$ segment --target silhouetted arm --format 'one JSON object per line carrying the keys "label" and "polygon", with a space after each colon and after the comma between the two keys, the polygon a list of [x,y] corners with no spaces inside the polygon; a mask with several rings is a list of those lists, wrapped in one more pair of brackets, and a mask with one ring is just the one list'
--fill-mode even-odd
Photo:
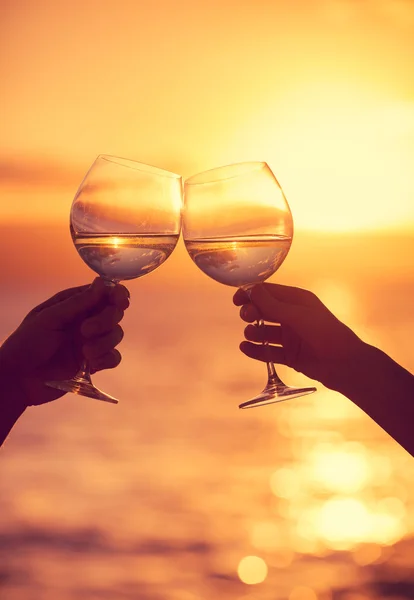
{"label": "silhouetted arm", "polygon": [[0,364],[0,446],[2,445],[12,428],[24,411],[26,407],[24,399],[24,395],[14,383],[8,380],[7,373],[5,373]]}
{"label": "silhouetted arm", "polygon": [[[234,303],[241,307],[241,318],[250,323],[260,317],[271,323],[260,327],[249,325],[245,328],[246,341],[241,343],[240,348],[249,357],[263,361],[269,360],[289,366],[320,382],[330,389],[340,392],[356,404],[414,457],[414,376],[379,349],[364,342],[348,327],[336,318],[316,296],[307,290],[274,284],[265,284],[254,286],[249,295],[239,289],[234,296]],[[264,347],[261,341],[266,341],[270,344]]]}
{"label": "silhouetted arm", "polygon": [[64,395],[64,392],[46,386],[45,381],[70,379],[76,374],[86,357],[92,372],[116,367],[122,358],[116,347],[122,339],[123,331],[119,324],[129,303],[129,292],[123,285],[117,285],[110,288],[105,285],[102,279],[96,278],[92,284],[69,289],[60,292],[31,311],[16,330],[0,347],[0,446],[4,441],[12,427],[28,406],[41,404],[52,401]]}
{"label": "silhouetted arm", "polygon": [[362,342],[360,348],[354,355],[354,359],[335,389],[351,400],[356,404],[414,457],[414,376],[379,349]]}

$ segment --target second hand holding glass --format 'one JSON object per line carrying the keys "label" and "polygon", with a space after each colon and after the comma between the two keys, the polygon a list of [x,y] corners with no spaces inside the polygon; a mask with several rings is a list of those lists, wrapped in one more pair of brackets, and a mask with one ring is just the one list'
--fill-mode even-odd
{"label": "second hand holding glass", "polygon": [[[182,189],[182,180],[180,176],[139,162],[101,154],[95,161],[84,179],[73,201],[70,220],[70,228],[72,239],[79,254],[85,263],[111,286],[123,281],[140,277],[156,269],[170,256],[178,241],[181,227]],[[50,387],[112,403],[118,403],[117,399],[96,388],[91,381],[89,369],[86,361],[72,380],[46,382]]]}
{"label": "second hand holding glass", "polygon": [[[227,285],[243,288],[247,293],[252,286],[265,281],[278,269],[288,254],[293,236],[293,222],[289,206],[278,182],[268,165],[263,162],[251,162],[231,165],[210,170],[192,177],[185,181],[184,192],[183,235],[188,253],[197,266],[212,279]],[[286,386],[278,376],[272,362],[267,363],[268,381],[262,392],[252,399],[240,404],[240,408],[259,406],[299,397],[316,391],[315,387],[294,388]],[[262,325],[264,321],[259,321],[258,326]]]}

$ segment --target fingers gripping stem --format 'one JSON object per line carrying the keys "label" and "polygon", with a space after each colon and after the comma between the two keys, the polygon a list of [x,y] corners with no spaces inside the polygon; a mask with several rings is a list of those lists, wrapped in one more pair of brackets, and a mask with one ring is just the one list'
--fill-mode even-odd
{"label": "fingers gripping stem", "polygon": [[[283,383],[277,374],[273,361],[267,361],[266,364],[268,375],[268,385],[274,385],[283,384]],[[264,327],[265,324],[263,319],[258,319],[256,323],[256,327]],[[268,340],[263,336],[262,346],[267,347],[269,344]]]}
{"label": "fingers gripping stem", "polygon": [[[273,361],[267,361],[266,364],[268,376],[268,381],[267,386],[276,386],[280,385],[285,386],[277,374]],[[246,292],[251,302],[251,291],[253,286],[247,286],[242,289]],[[264,320],[260,317],[256,322],[256,327],[264,327]],[[270,344],[263,335],[262,345],[266,347]]]}

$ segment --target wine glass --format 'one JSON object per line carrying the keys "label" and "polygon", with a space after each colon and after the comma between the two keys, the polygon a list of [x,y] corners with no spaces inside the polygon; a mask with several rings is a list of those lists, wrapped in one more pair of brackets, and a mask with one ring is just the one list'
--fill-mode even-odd
{"label": "wine glass", "polygon": [[[288,254],[293,236],[293,220],[288,203],[276,178],[267,164],[263,162],[246,162],[213,169],[196,175],[186,180],[184,187],[183,235],[186,248],[193,261],[206,275],[223,284],[242,288],[248,293],[252,286],[269,278],[280,266]],[[240,404],[240,408],[259,406],[294,398],[317,391],[315,387],[294,388],[286,386],[278,376],[273,363],[267,363],[268,381],[263,391],[252,399]],[[259,320],[257,326],[263,326],[263,320]]]}
{"label": "wine glass", "polygon": [[[180,236],[182,199],[182,180],[180,176],[158,168],[130,160],[107,155],[99,155],[91,166],[75,196],[71,207],[70,228],[72,239],[81,259],[110,286],[122,281],[141,277],[159,267],[173,251]],[[101,391],[92,384],[88,366],[86,361],[73,379],[64,381],[51,381],[46,384],[57,389],[117,404],[117,399]]]}

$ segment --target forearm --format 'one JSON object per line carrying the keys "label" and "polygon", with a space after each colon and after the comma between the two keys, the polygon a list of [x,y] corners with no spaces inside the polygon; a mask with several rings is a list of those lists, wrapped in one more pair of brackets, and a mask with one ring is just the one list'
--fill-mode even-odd
{"label": "forearm", "polygon": [[349,371],[346,378],[337,389],[356,404],[414,457],[414,376],[398,364],[382,351],[363,342],[361,350]]}
{"label": "forearm", "polygon": [[23,413],[26,407],[26,404],[23,392],[21,391],[19,383],[15,381],[16,374],[7,373],[7,370],[0,367],[0,446],[2,445],[16,422]]}
{"label": "forearm", "polygon": [[1,397],[0,404],[0,447],[7,437],[15,423],[16,423],[19,417],[24,413],[25,407],[15,402],[13,398],[8,397],[7,399]]}

